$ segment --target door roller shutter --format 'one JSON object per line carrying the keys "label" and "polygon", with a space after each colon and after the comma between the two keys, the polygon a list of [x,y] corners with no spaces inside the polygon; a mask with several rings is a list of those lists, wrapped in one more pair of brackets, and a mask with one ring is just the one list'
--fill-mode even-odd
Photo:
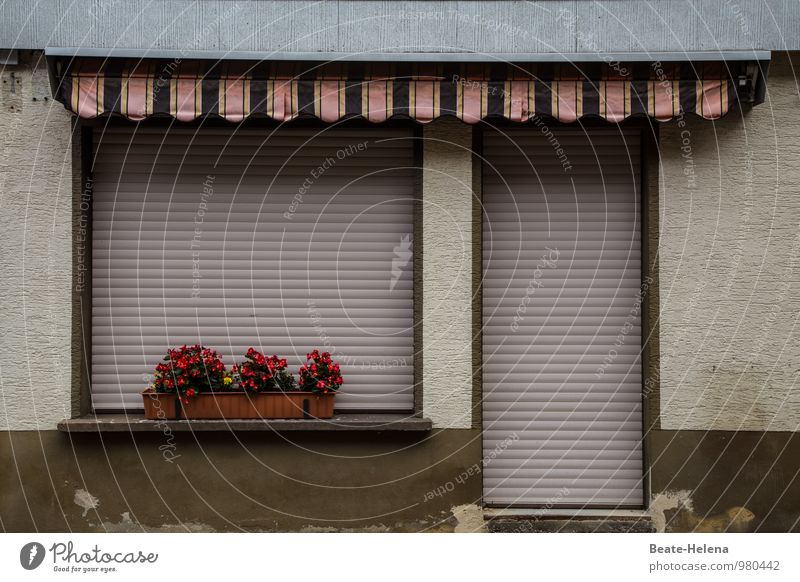
{"label": "door roller shutter", "polygon": [[411,131],[388,129],[304,129],[200,128],[114,128],[95,131],[92,271],[92,396],[95,410],[142,408],[140,393],[150,373],[169,347],[199,342],[220,352],[227,366],[241,360],[248,346],[287,358],[294,373],[312,348],[330,351],[341,364],[345,383],[337,399],[337,409],[408,410],[412,408],[413,311],[411,250],[413,187]]}
{"label": "door roller shutter", "polygon": [[499,505],[544,506],[642,506],[642,477],[641,330],[640,139],[638,131],[603,130],[561,130],[548,137],[537,129],[487,133],[485,138],[483,279],[484,502]]}

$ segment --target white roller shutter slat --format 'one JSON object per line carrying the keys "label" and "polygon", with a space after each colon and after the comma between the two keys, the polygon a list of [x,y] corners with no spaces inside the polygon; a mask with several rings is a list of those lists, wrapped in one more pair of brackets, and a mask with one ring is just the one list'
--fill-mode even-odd
{"label": "white roller shutter slat", "polygon": [[483,334],[484,502],[500,506],[643,506],[640,285],[641,281],[640,182],[640,132],[614,129],[554,131],[572,169],[566,170],[547,137],[532,129],[516,129],[504,132],[488,132],[484,137]]}
{"label": "white roller shutter slat", "polygon": [[[413,225],[413,142],[410,131],[380,128],[270,131],[238,128],[169,129],[113,128],[95,132],[92,273],[92,395],[95,410],[140,409],[147,378],[169,347],[199,342],[220,352],[227,366],[241,360],[248,347],[285,356],[293,373],[305,359],[305,354],[314,348],[330,351],[341,364],[345,383],[336,401],[338,410],[407,411],[413,409],[413,285],[410,241]],[[301,187],[306,187],[301,200],[294,199]]]}

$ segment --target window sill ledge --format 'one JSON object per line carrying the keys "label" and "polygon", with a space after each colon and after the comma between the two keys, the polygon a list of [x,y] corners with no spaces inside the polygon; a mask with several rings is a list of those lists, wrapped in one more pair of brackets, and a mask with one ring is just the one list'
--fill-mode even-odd
{"label": "window sill ledge", "polygon": [[174,432],[238,432],[242,431],[291,432],[301,431],[350,432],[429,432],[432,428],[432,420],[414,417],[403,414],[375,414],[353,413],[351,414],[337,414],[330,419],[220,420],[146,420],[142,414],[111,414],[89,415],[71,419],[62,420],[57,427],[59,431],[67,433],[111,433],[134,432],[138,433],[163,432],[168,429]]}

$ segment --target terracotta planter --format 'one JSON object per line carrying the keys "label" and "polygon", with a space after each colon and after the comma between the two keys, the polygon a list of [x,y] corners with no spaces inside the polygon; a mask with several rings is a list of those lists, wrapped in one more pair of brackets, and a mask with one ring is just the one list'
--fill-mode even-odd
{"label": "terracotta planter", "polygon": [[176,419],[176,403],[177,399],[174,394],[157,393],[151,390],[144,390],[142,394],[144,405],[145,418],[152,420]]}
{"label": "terracotta planter", "polygon": [[155,393],[147,390],[142,393],[145,409],[145,417],[152,420],[167,419],[281,419],[332,418],[335,394],[317,395],[310,392],[268,393],[249,395],[243,392],[203,393],[189,399],[188,404],[180,402],[174,394]]}

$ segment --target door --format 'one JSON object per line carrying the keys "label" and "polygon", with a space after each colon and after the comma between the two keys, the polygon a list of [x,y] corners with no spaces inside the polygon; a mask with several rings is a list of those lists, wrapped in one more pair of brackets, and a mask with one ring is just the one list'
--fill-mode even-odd
{"label": "door", "polygon": [[619,128],[550,130],[542,127],[487,132],[484,140],[483,329],[484,502],[490,505],[542,507],[639,507],[643,502],[641,356],[641,316],[640,133]]}

